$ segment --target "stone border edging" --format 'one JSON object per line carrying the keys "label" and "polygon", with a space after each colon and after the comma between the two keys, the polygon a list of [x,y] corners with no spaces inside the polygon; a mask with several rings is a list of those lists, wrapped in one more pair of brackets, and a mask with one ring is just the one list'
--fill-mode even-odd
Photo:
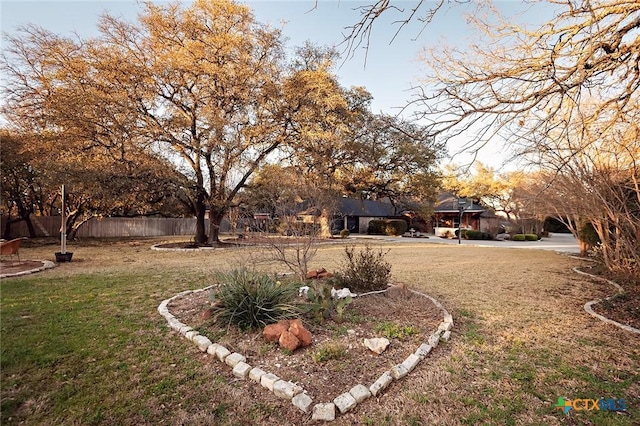
{"label": "stone border edging", "polygon": [[[610,296],[604,299],[598,299],[587,302],[584,306],[584,310],[589,314],[597,318],[603,322],[610,324],[630,332],[640,334],[640,329],[634,328],[634,327],[617,322],[597,313],[593,310],[592,306],[603,301],[612,299],[615,295],[614,296]],[[603,281],[613,286],[617,289],[617,294],[624,293],[624,289],[619,284],[607,279],[581,271],[576,266],[572,270],[577,273],[600,281]]]}
{"label": "stone border edging", "polygon": [[0,274],[0,278],[5,278],[21,276],[30,274],[42,271],[48,269],[54,268],[56,265],[54,262],[45,260],[37,260],[44,264],[40,267],[24,271],[14,273],[4,274]]}
{"label": "stone border edging", "polygon": [[214,247],[205,247],[183,248],[167,248],[159,247],[164,244],[166,243],[158,243],[160,244],[153,245],[151,246],[151,250],[157,251],[178,252],[194,252],[210,250],[214,250],[216,248]]}
{"label": "stone border edging", "polygon": [[[277,396],[288,400],[301,411],[308,414],[314,401],[303,388],[292,382],[281,378],[258,367],[253,367],[246,363],[246,358],[237,352],[233,353],[223,346],[213,342],[189,326],[181,322],[169,312],[168,304],[173,301],[189,294],[205,291],[214,287],[210,286],[201,289],[184,291],[172,297],[161,302],[157,309],[160,314],[167,320],[168,326],[195,344],[201,352],[206,352],[232,368],[232,374],[238,378],[252,380],[271,391]],[[373,396],[377,396],[395,380],[399,380],[410,373],[438,344],[440,340],[448,341],[453,327],[453,318],[439,301],[430,296],[415,290],[409,289],[414,294],[422,296],[430,300],[443,314],[443,320],[439,325],[436,331],[429,335],[427,342],[423,343],[401,363],[384,372],[375,382],[368,387],[361,384],[354,385],[349,391],[338,396],[328,403],[317,403],[312,407],[312,420],[333,421],[336,417],[336,407],[340,413],[345,413],[354,408],[358,404]]]}

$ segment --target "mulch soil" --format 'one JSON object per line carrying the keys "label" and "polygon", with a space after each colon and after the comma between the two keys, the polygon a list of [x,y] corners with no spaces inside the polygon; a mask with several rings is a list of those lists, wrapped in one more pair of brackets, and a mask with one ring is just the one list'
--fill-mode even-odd
{"label": "mulch soil", "polygon": [[[345,311],[342,320],[336,318],[317,323],[303,318],[304,326],[312,333],[313,342],[310,346],[288,353],[276,344],[268,342],[263,338],[261,330],[241,331],[234,327],[221,327],[210,320],[203,320],[203,313],[208,307],[209,291],[190,294],[174,301],[168,306],[171,313],[182,322],[198,330],[214,342],[221,344],[231,351],[243,354],[251,367],[257,367],[300,385],[315,402],[330,402],[339,395],[348,391],[357,384],[363,384],[368,387],[384,372],[403,361],[419,347],[437,328],[444,314],[424,296],[412,293],[406,290],[354,298]],[[384,337],[380,327],[394,327],[389,324],[397,325],[398,329],[413,330],[414,334],[389,339],[391,343],[386,351],[378,356],[363,345],[364,338]],[[330,345],[344,349],[341,356],[321,362],[316,360],[318,352],[326,349]]]}

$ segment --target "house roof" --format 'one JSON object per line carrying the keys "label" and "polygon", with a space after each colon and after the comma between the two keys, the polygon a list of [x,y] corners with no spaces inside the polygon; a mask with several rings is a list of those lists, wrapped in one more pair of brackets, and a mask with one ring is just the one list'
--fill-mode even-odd
{"label": "house roof", "polygon": [[[458,198],[453,195],[452,193],[443,192],[438,195],[438,201],[434,209],[435,213],[455,213],[459,212],[458,207]],[[464,211],[472,213],[473,212],[485,212],[486,209],[475,203],[471,200],[467,198]]]}
{"label": "house roof", "polygon": [[349,198],[340,198],[339,205],[339,210],[342,215],[349,216],[380,217],[384,217],[395,216],[396,214],[394,206],[389,203],[380,201]]}

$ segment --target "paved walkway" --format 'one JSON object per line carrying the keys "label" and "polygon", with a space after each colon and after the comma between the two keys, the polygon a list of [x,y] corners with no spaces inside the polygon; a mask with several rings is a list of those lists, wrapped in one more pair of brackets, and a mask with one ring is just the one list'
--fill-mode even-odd
{"label": "paved walkway", "polygon": [[[575,238],[570,234],[553,234],[538,241],[512,241],[460,240],[461,245],[481,247],[494,247],[509,248],[549,250],[568,253],[580,253],[578,244]],[[431,235],[427,238],[395,237],[371,235],[352,234],[350,238],[381,240],[387,242],[422,244],[439,244],[458,245],[458,239],[445,239]]]}

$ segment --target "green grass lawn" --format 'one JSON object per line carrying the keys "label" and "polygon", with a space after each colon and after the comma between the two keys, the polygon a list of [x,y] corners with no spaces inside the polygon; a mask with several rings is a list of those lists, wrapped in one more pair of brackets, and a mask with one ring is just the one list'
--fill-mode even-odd
{"label": "green grass lawn", "polygon": [[[0,284],[1,336],[1,424],[41,425],[308,424],[311,420],[284,401],[255,386],[235,379],[230,371],[169,330],[156,309],[161,301],[183,290],[209,286],[214,272],[242,266],[258,255],[248,249],[221,249],[197,253],[164,253],[148,250],[154,240],[104,243],[91,241],[73,245],[74,261],[35,275],[4,279]],[[387,246],[394,279],[438,298],[454,316],[455,326],[450,343],[442,344],[409,376],[338,420],[334,424],[416,425],[539,424],[640,425],[640,337],[599,322],[581,310],[586,301],[612,293],[606,285],[586,280],[569,271],[578,262],[550,252],[449,246],[398,244]],[[567,417],[555,407],[558,397],[591,399],[606,398],[624,399],[629,410],[623,413],[572,410]],[[343,248],[334,245],[321,248],[313,266],[335,269],[340,262]],[[39,246],[21,250],[22,258],[51,259],[56,246]],[[257,267],[272,271],[278,267],[267,263]]]}

